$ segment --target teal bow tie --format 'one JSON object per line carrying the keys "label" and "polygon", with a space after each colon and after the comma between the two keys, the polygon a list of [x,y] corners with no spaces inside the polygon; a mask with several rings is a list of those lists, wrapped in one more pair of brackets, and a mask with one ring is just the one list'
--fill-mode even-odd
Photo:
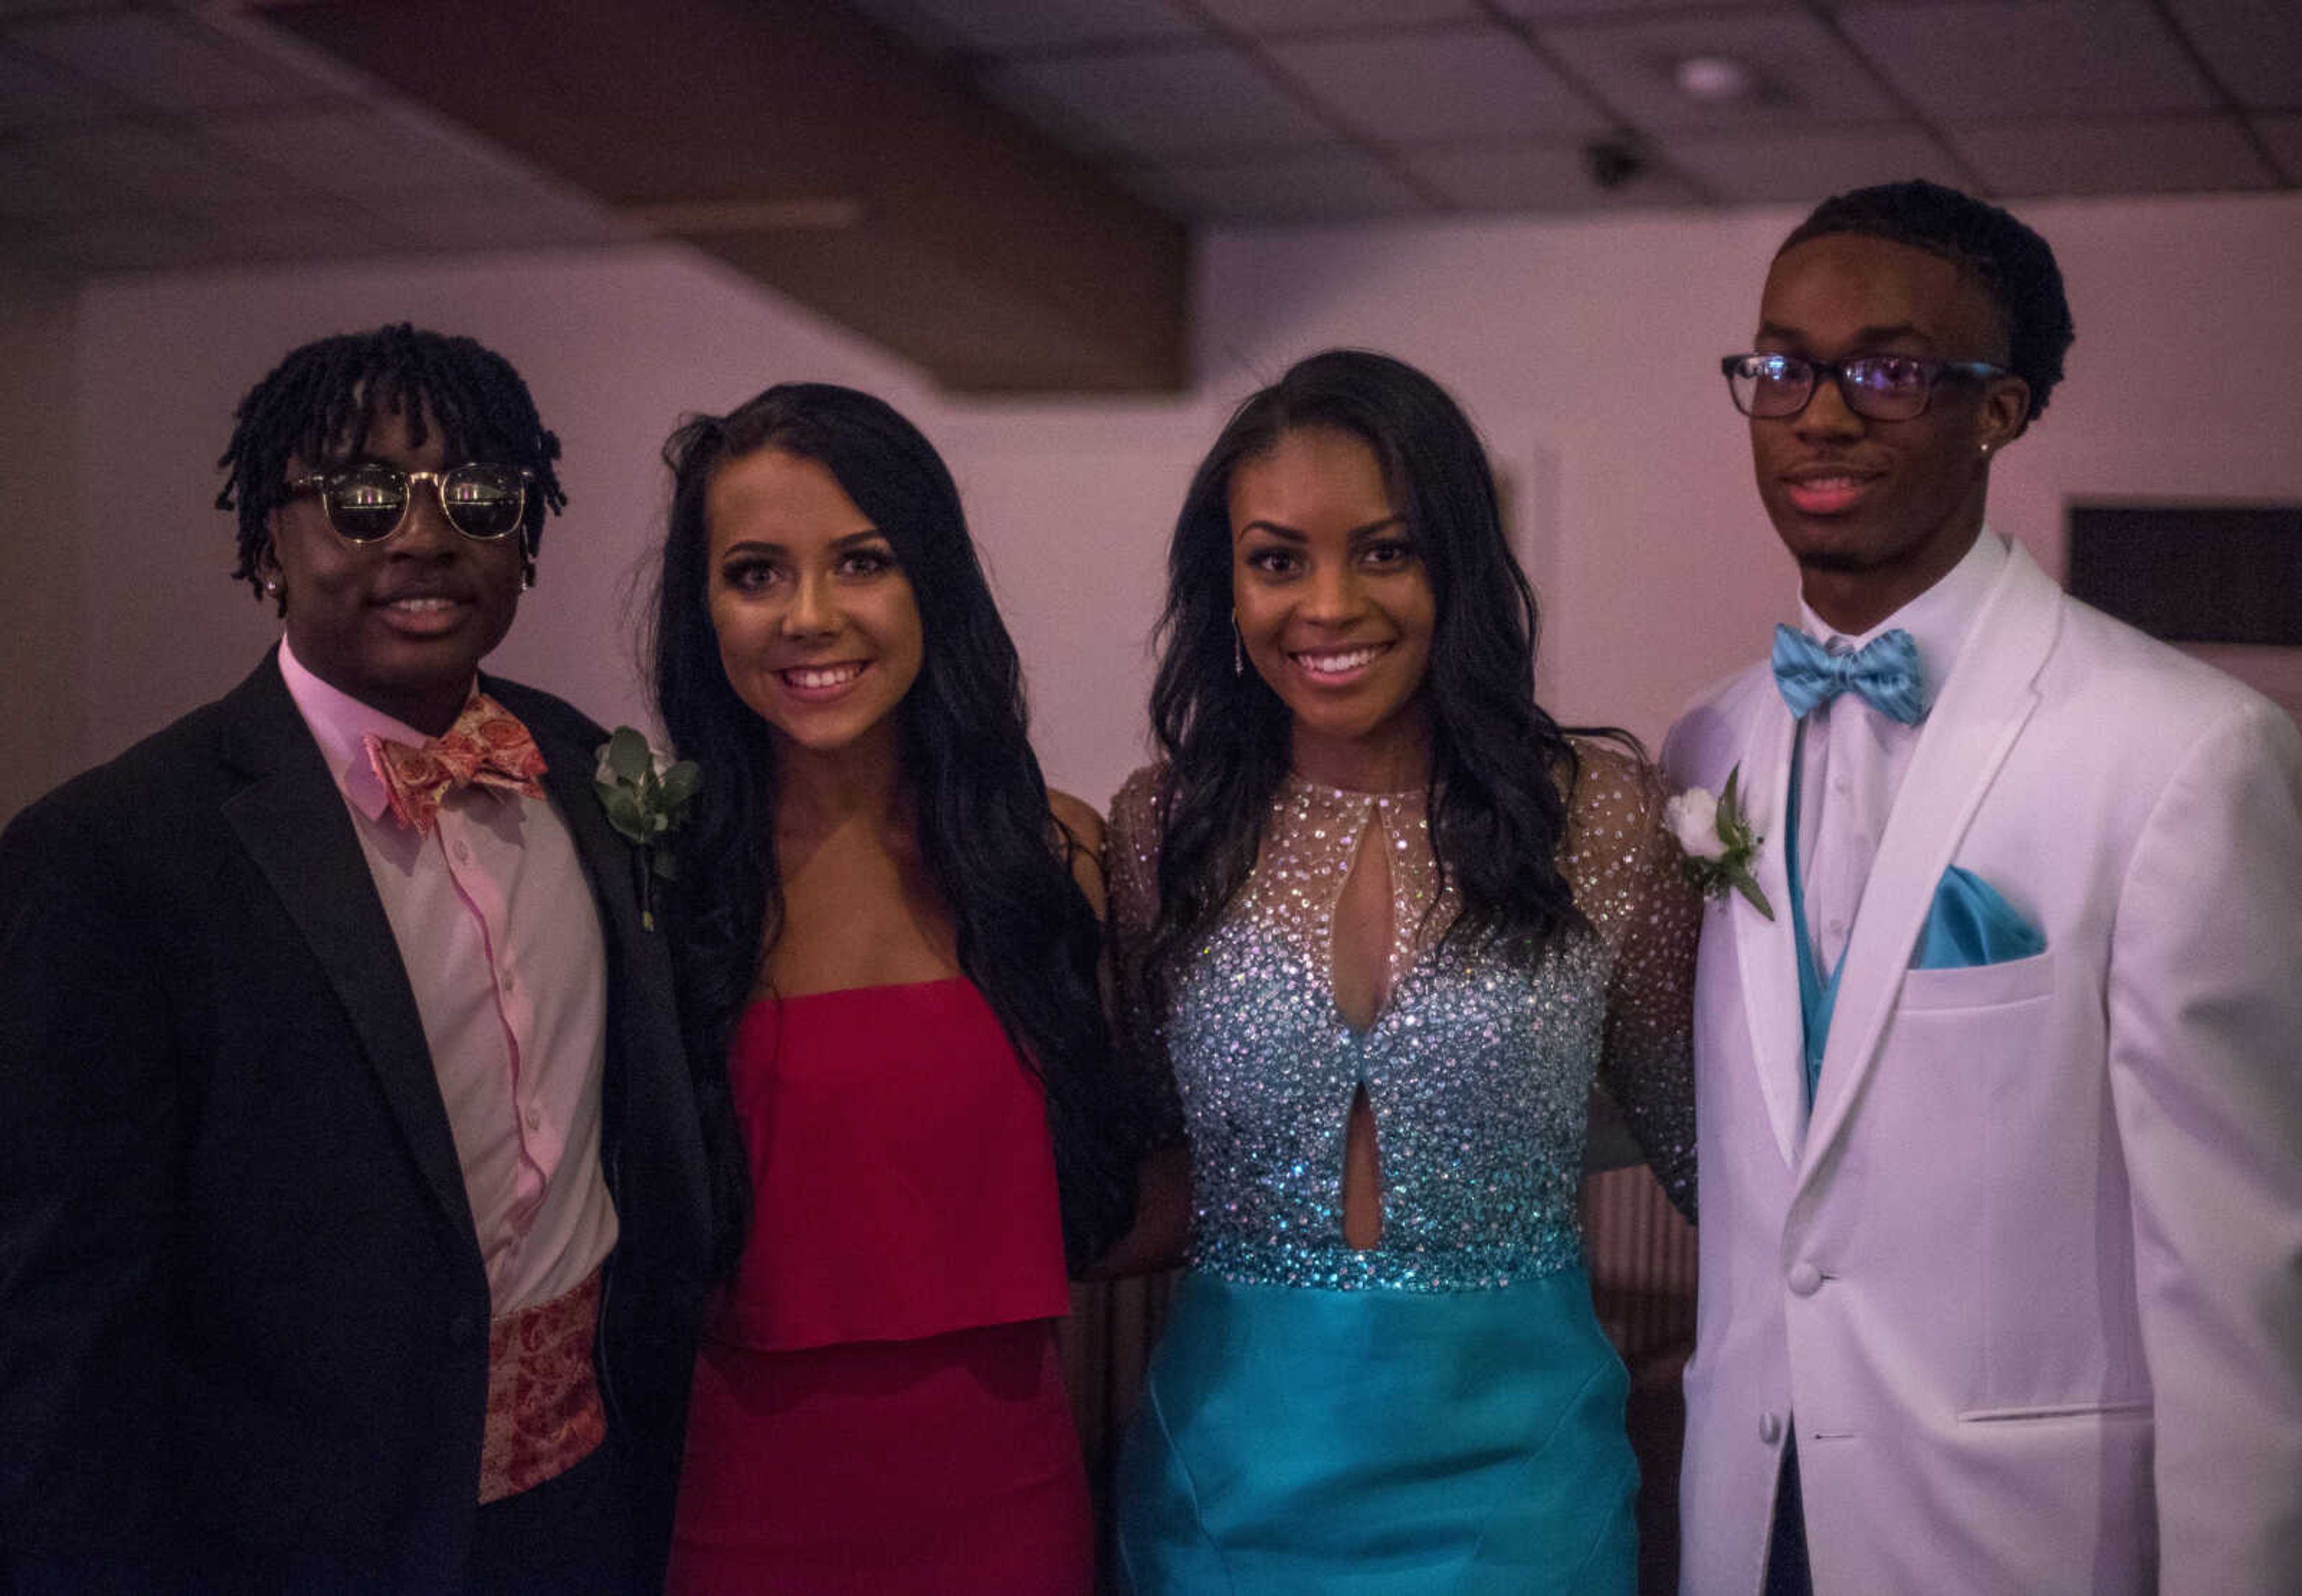
{"label": "teal bow tie", "polygon": [[1928,698],[1917,647],[1911,635],[1901,627],[1889,630],[1860,649],[1836,654],[1800,631],[1778,624],[1772,650],[1772,667],[1780,693],[1795,718],[1803,718],[1819,705],[1844,692],[1853,691],[1880,713],[1904,725],[1914,725],[1927,714]]}

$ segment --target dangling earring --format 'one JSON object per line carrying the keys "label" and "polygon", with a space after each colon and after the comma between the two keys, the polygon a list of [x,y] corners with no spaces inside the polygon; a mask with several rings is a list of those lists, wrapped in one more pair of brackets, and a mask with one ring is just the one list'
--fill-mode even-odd
{"label": "dangling earring", "polygon": [[281,585],[277,578],[267,578],[262,582],[262,591],[266,596],[276,597],[281,592]]}
{"label": "dangling earring", "polygon": [[1231,627],[1233,637],[1233,674],[1235,677],[1243,676],[1244,670],[1243,643],[1235,608],[1231,615]]}
{"label": "dangling earring", "polygon": [[532,592],[535,585],[535,568],[531,563],[523,565],[519,587],[522,593]]}

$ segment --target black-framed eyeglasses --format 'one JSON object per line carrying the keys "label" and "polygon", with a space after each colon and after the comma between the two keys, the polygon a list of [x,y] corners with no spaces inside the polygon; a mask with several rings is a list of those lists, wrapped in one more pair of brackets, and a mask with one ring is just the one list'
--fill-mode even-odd
{"label": "black-framed eyeglasses", "polygon": [[1809,405],[1819,379],[1827,375],[1835,380],[1844,404],[1857,416],[1874,420],[1906,420],[1923,415],[1937,385],[1948,378],[1982,381],[2012,374],[2004,367],[1987,362],[1940,360],[1904,355],[1861,356],[1837,361],[1819,361],[1790,354],[1747,353],[1725,357],[1720,364],[1737,410],[1752,418],[1782,419],[1798,416]]}
{"label": "black-framed eyeglasses", "polygon": [[494,542],[518,530],[524,523],[531,474],[518,467],[491,463],[470,462],[441,472],[407,471],[380,462],[365,462],[339,470],[290,480],[285,485],[291,497],[319,496],[331,528],[346,541],[362,544],[387,540],[404,525],[417,483],[430,483],[449,525],[467,540]]}

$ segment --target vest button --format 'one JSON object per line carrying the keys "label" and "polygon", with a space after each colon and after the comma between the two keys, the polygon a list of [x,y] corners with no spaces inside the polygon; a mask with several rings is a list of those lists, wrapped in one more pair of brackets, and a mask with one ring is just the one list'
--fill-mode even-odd
{"label": "vest button", "polygon": [[1770,1447],[1775,1445],[1780,1441],[1783,1432],[1783,1421],[1779,1415],[1772,1411],[1768,1411],[1761,1414],[1759,1424],[1759,1434],[1762,1443]]}

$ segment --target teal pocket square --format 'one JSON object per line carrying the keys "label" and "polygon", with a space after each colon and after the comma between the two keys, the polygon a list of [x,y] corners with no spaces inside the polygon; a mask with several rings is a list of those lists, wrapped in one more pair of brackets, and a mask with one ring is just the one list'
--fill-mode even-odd
{"label": "teal pocket square", "polygon": [[2045,953],[2046,937],[1979,876],[1954,865],[1946,871],[1937,889],[1922,931],[1912,968],[1920,970],[1954,969],[2007,962]]}

